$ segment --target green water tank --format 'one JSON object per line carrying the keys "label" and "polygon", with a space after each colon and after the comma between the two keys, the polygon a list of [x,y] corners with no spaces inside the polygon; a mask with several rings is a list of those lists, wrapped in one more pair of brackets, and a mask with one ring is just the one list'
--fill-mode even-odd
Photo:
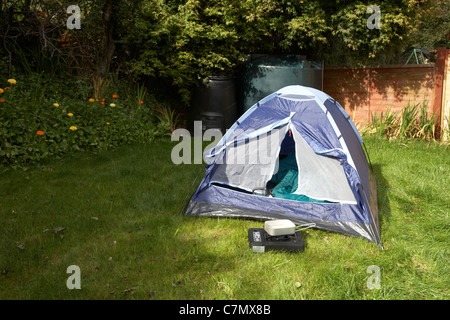
{"label": "green water tank", "polygon": [[295,55],[282,55],[252,54],[243,64],[241,70],[239,97],[239,114],[243,113],[260,100],[286,86],[293,85],[301,85],[311,87],[322,90],[323,63],[306,60],[303,56]]}

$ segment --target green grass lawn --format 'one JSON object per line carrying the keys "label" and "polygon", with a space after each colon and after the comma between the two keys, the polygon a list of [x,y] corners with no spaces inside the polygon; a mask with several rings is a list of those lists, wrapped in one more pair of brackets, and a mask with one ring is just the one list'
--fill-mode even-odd
{"label": "green grass lawn", "polygon": [[[116,150],[96,154],[80,153],[24,171],[0,169],[0,299],[309,299],[449,299],[450,277],[449,263],[450,225],[449,215],[450,155],[448,147],[426,142],[389,142],[367,137],[366,143],[377,179],[382,242],[386,250],[381,250],[373,243],[340,234],[312,229],[301,231],[307,248],[301,253],[268,252],[263,254],[253,253],[248,245],[247,230],[252,227],[263,227],[263,222],[249,220],[185,217],[178,214],[188,191],[202,165],[174,165],[169,155],[174,144],[167,140],[156,141],[147,145],[126,145]],[[78,265],[81,273],[81,290],[69,290],[66,285],[69,265]],[[380,289],[369,289],[366,282],[372,274],[366,271],[371,264],[380,267]]]}

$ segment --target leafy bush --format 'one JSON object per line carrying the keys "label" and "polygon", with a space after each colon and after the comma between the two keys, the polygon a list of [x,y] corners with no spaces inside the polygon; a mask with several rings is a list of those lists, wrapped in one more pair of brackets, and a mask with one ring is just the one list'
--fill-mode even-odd
{"label": "leafy bush", "polygon": [[358,1],[349,1],[336,3],[320,1],[298,1],[212,0],[208,1],[198,0],[183,1],[171,0],[140,0],[135,2],[123,1],[121,7],[123,11],[119,17],[129,17],[132,11],[132,18],[120,18],[118,22],[121,33],[120,48],[125,54],[125,64],[130,72],[136,76],[145,76],[168,80],[177,88],[184,101],[188,102],[192,87],[205,78],[212,75],[238,71],[240,63],[251,53],[265,53],[278,54],[283,53],[307,55],[309,59],[324,60],[327,65],[333,64],[342,65],[350,64],[385,63],[396,59],[396,53],[403,51],[403,40],[414,25],[417,10],[421,5],[412,3],[407,9],[402,3],[384,3],[381,8],[382,12],[382,30],[367,28],[367,19],[371,16],[366,12],[369,5]]}
{"label": "leafy bush", "polygon": [[53,79],[49,76],[41,74],[32,74],[26,79],[19,78],[16,82],[10,79],[11,84],[4,80],[0,82],[2,88],[0,92],[0,164],[18,166],[33,162],[37,162],[50,156],[59,157],[73,150],[87,150],[106,149],[117,146],[122,143],[137,141],[142,142],[149,141],[159,134],[155,127],[153,111],[143,100],[140,104],[130,103],[127,90],[110,86],[104,92],[104,97],[94,98],[89,96],[89,92],[93,92],[91,85],[84,81],[79,80],[68,83],[62,79]]}

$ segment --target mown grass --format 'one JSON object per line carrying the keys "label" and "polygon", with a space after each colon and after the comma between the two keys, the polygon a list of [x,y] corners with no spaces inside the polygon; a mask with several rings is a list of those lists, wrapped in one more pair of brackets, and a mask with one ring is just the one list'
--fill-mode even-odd
{"label": "mown grass", "polygon": [[[248,246],[247,232],[250,227],[262,227],[262,222],[250,220],[184,217],[178,214],[188,191],[202,165],[174,165],[169,157],[174,144],[167,140],[159,140],[147,145],[126,145],[114,151],[105,151],[98,154],[80,153],[24,171],[0,170],[0,299],[7,299],[330,299],[449,299],[449,293],[449,176],[450,160],[448,147],[433,142],[407,141],[396,142],[367,137],[366,142],[377,180],[382,239],[385,250],[381,250],[373,243],[335,233],[312,229],[301,231],[307,250],[298,254],[276,252],[254,254]],[[81,290],[68,290],[66,268],[71,265],[79,265],[81,272]],[[380,268],[380,289],[369,289],[367,268],[373,264]]]}

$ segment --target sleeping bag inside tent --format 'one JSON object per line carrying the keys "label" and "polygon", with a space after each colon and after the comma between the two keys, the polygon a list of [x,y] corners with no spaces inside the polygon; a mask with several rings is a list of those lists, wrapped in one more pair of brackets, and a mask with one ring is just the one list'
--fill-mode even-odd
{"label": "sleeping bag inside tent", "polygon": [[312,88],[300,86],[287,86],[259,101],[237,120],[215,147],[205,151],[206,173],[184,209],[184,214],[191,216],[237,217],[263,220],[288,219],[298,225],[314,223],[316,228],[343,233],[352,236],[364,238],[381,246],[375,181],[372,174],[362,145],[363,141],[351,119],[338,102],[323,92]]}

